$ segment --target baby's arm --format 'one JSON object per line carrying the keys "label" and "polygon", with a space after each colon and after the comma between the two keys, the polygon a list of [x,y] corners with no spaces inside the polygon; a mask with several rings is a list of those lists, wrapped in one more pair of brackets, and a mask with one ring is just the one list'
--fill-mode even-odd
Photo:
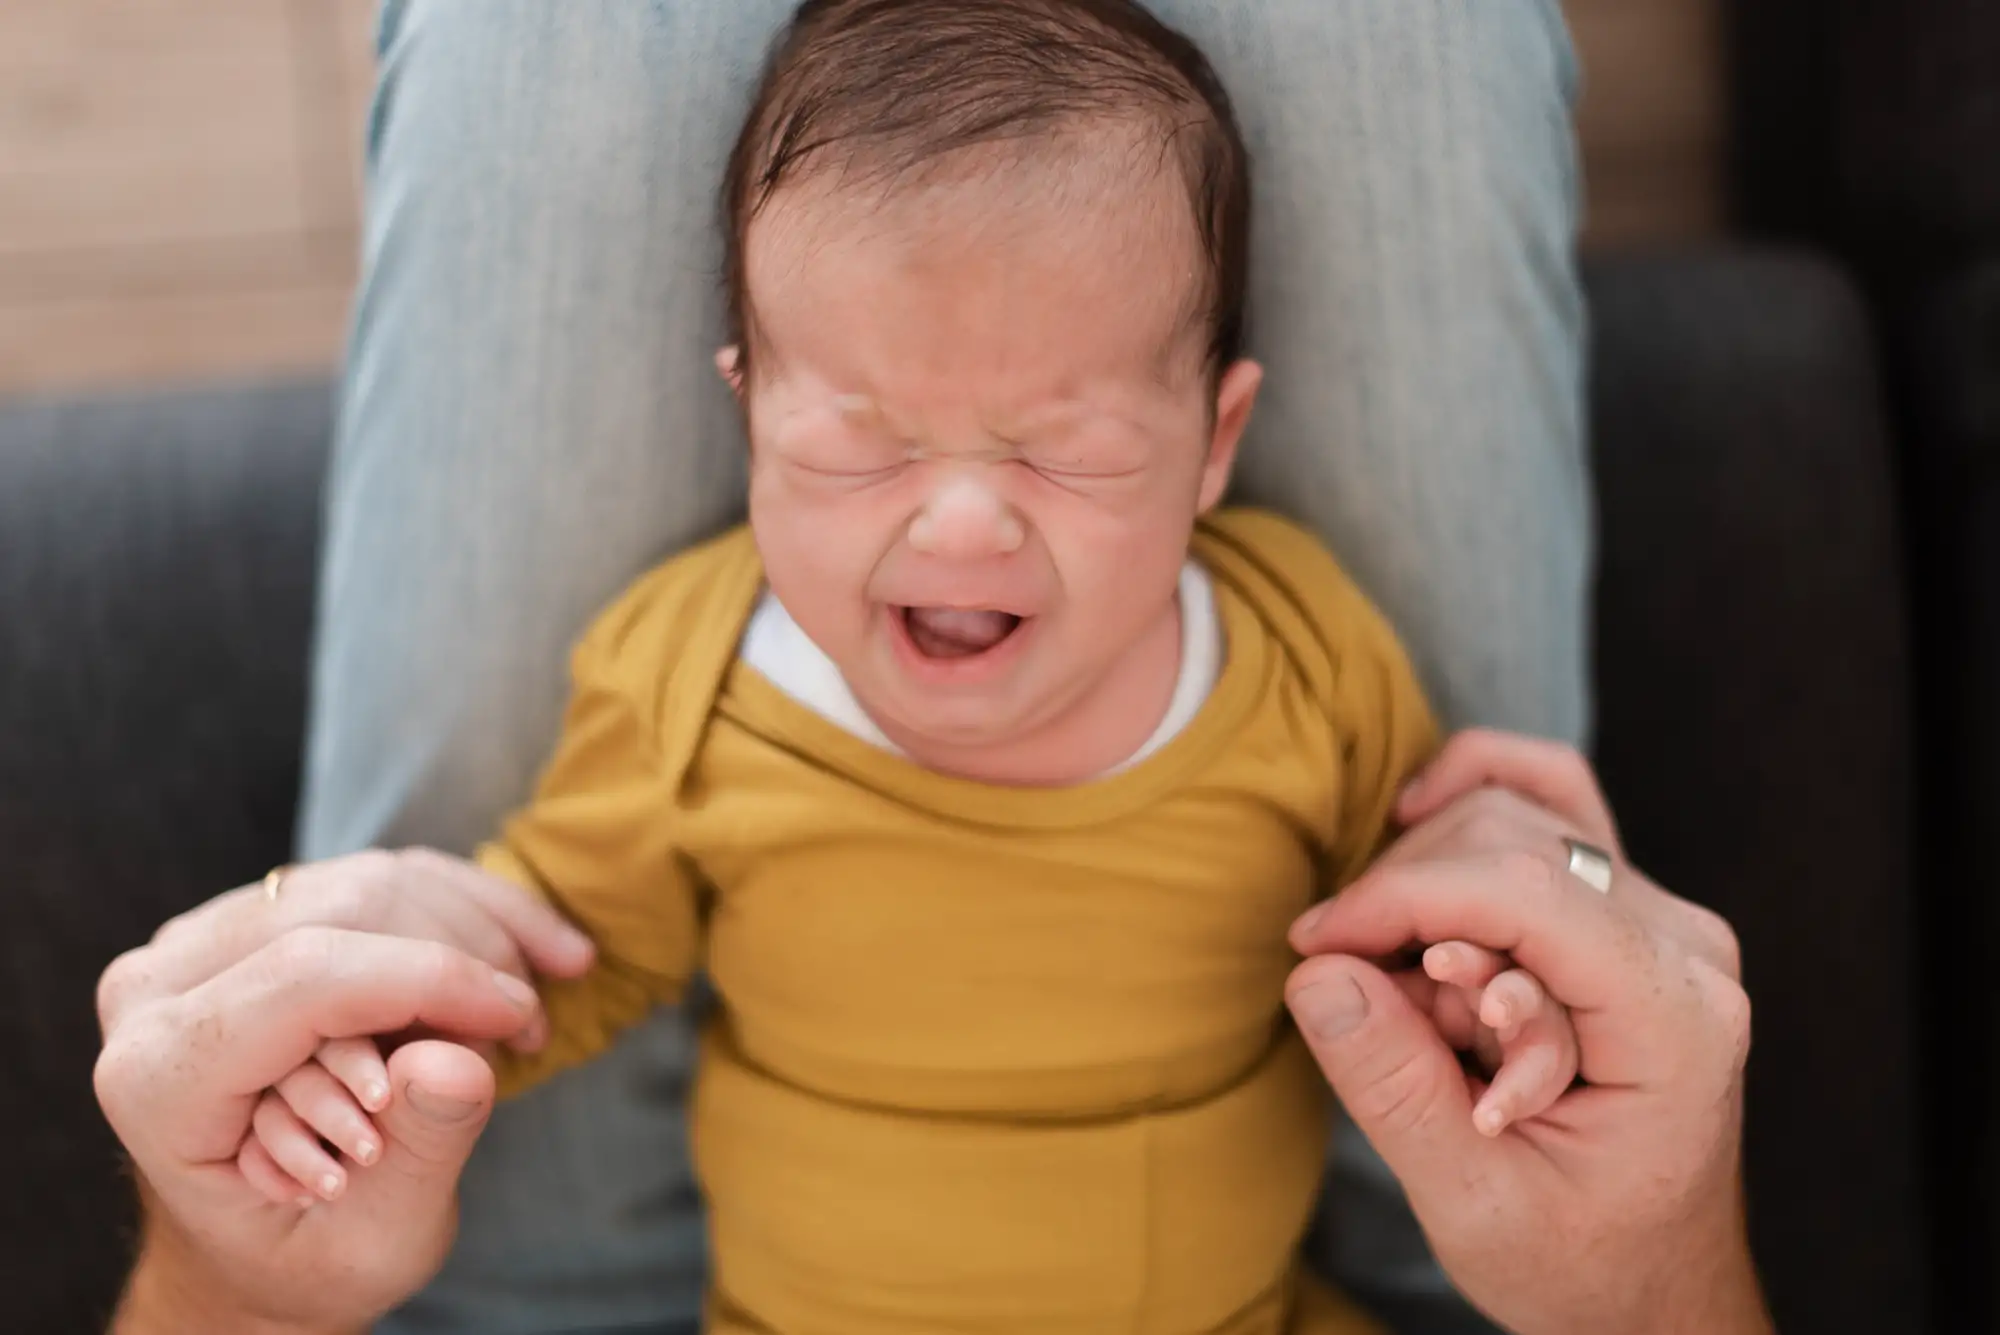
{"label": "baby's arm", "polygon": [[[558,747],[531,802],[507,823],[500,837],[480,850],[477,868],[455,860],[438,874],[511,881],[552,902],[597,945],[596,965],[581,978],[538,978],[546,1029],[511,1047],[486,1052],[504,1098],[596,1055],[658,1003],[676,1000],[698,963],[700,916],[695,882],[674,841],[675,787],[659,770],[653,732],[622,691],[608,686],[588,639],[576,654],[576,684]],[[253,1133],[268,1155],[256,1184],[278,1202],[337,1194],[345,1174],[334,1152],[363,1167],[379,1157],[382,1140],[371,1119],[391,1098],[381,1050],[373,1039],[329,1043],[276,1087],[253,1118]]]}

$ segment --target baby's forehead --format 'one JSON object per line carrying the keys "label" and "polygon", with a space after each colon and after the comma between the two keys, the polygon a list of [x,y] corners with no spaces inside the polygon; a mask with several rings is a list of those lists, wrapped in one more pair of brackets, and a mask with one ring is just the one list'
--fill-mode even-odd
{"label": "baby's forehead", "polygon": [[[976,270],[1019,275],[1065,270],[1075,281],[1058,299],[1113,301],[1129,315],[1168,333],[1198,332],[1206,312],[1207,283],[1203,247],[1189,192],[1172,167],[1155,159],[1134,158],[1116,139],[1097,154],[1078,153],[1074,145],[1055,155],[995,154],[898,176],[824,172],[786,184],[752,220],[746,240],[746,294],[752,307],[776,307],[857,268],[875,279],[951,291]],[[1047,289],[1024,281],[1016,290],[1023,304]]]}

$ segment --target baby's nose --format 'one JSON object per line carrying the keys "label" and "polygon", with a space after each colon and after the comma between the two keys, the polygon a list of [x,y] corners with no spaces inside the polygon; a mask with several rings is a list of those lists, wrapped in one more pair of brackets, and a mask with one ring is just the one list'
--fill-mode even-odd
{"label": "baby's nose", "polygon": [[1014,553],[1022,546],[1026,535],[1019,517],[977,472],[958,472],[943,481],[911,523],[908,533],[911,546],[926,554],[953,560],[975,560]]}

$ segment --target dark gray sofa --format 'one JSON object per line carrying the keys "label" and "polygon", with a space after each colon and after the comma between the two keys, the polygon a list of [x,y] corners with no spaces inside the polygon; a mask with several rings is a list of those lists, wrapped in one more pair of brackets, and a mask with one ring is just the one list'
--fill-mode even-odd
{"label": "dark gray sofa", "polygon": [[[1741,929],[1757,1020],[1747,1140],[1754,1232],[1784,1329],[1811,1333],[1914,1331],[1926,1327],[1925,1217],[1918,1179],[1905,611],[1888,455],[1869,328],[1847,285],[1827,267],[1793,256],[1723,252],[1617,260],[1590,273],[1596,342],[1593,405],[1603,537],[1598,609],[1599,759],[1635,856],[1671,885],[1724,911]],[[0,1048],[18,1064],[0,1105],[0,1136],[16,1148],[0,1207],[1,1327],[24,1335],[95,1329],[113,1298],[130,1241],[130,1190],[90,1092],[93,981],[104,963],[171,914],[285,860],[297,785],[329,389],[306,383],[0,407]]]}

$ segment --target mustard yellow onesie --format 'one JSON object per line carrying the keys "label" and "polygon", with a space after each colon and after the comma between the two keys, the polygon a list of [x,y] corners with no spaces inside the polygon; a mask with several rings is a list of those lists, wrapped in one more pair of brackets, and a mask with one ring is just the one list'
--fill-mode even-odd
{"label": "mustard yellow onesie", "polygon": [[584,979],[543,986],[554,1036],[541,1054],[502,1059],[507,1092],[590,1057],[705,967],[721,1000],[704,1040],[692,1118],[695,1160],[710,1208],[714,1263],[709,1331],[829,1335],[1033,1332],[1037,1335],[1329,1335],[1373,1329],[1334,1296],[1299,1279],[1296,1250],[1319,1186],[1327,1136],[1326,1089],[1283,1010],[1287,924],[1365,865],[1383,837],[1396,790],[1433,746],[1433,723],[1395,635],[1312,537],[1270,516],[1235,510],[1201,526],[1192,549],[1213,580],[1227,656],[1214,690],[1193,722],[1152,756],[1106,779],[1056,791],[997,787],[931,773],[847,733],[737,661],[738,643],[763,587],[753,540],[742,530],[663,565],[619,598],[578,645],[565,732],[533,800],[480,855],[484,865],[551,898],[598,941],[601,963]]}

